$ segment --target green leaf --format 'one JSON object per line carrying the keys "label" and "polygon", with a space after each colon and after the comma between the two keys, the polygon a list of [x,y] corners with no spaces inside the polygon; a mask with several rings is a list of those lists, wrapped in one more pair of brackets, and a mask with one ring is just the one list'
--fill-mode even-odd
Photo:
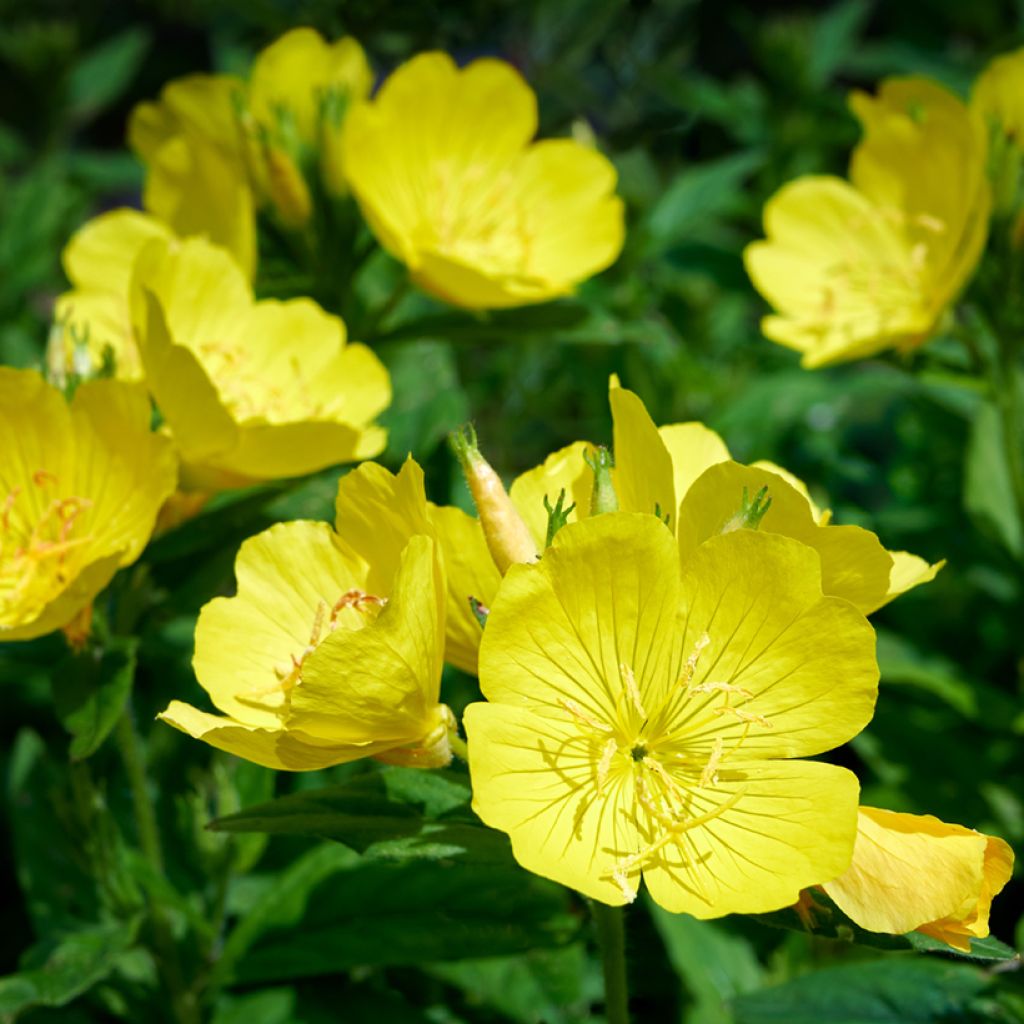
{"label": "green leaf", "polygon": [[76,655],[70,655],[56,667],[51,678],[55,708],[62,723],[72,736],[69,752],[72,760],[82,760],[95,753],[117,723],[131,690],[136,666],[137,638],[112,641],[102,648],[95,647]]}
{"label": "green leaf", "polygon": [[965,478],[965,506],[974,519],[993,532],[1010,553],[1019,559],[1024,553],[1024,526],[1018,514],[1010,475],[1006,439],[998,411],[990,402],[980,407],[972,422],[967,454]]}
{"label": "green leaf", "polygon": [[451,430],[469,417],[468,401],[461,387],[451,346],[445,342],[424,340],[405,344],[380,346],[380,353],[392,376],[393,402],[381,417],[381,422],[388,430],[388,453],[396,461],[411,453],[420,460],[428,456]]}
{"label": "green leaf", "polygon": [[909,685],[930,693],[942,700],[965,717],[973,719],[978,717],[979,705],[975,688],[960,675],[953,664],[938,656],[921,652],[908,641],[892,632],[879,627],[877,631],[877,655],[883,684]]}
{"label": "green leaf", "polygon": [[478,858],[469,849],[430,860],[368,859],[341,845],[325,843],[310,850],[279,875],[242,918],[229,937],[210,983],[261,983],[334,973],[361,965],[419,964],[426,957],[442,960],[505,954],[567,943],[577,931],[576,921],[567,912],[565,891],[519,869],[506,849],[504,857]]}
{"label": "green leaf", "polygon": [[823,88],[842,69],[850,55],[855,52],[872,7],[870,0],[844,0],[825,10],[815,24],[812,45],[809,51],[806,72],[808,84],[815,88]]}
{"label": "green leaf", "polygon": [[1010,947],[992,938],[971,940],[971,952],[964,952],[914,931],[905,935],[891,935],[867,931],[853,921],[822,891],[813,889],[810,893],[815,905],[811,913],[812,927],[792,907],[770,914],[752,915],[752,919],[772,927],[812,934],[817,938],[836,940],[886,950],[911,950],[942,954],[954,959],[978,963],[1008,962],[1019,959],[1019,955]]}
{"label": "green leaf", "polygon": [[75,932],[57,942],[31,949],[26,959],[39,964],[0,979],[0,1023],[14,1022],[23,1011],[35,1007],[62,1007],[105,978],[115,967],[118,959],[134,942],[138,927],[138,920],[102,924]]}
{"label": "green leaf", "polygon": [[587,963],[585,948],[581,943],[560,949],[531,951],[515,957],[500,957],[439,964],[428,964],[424,970],[461,990],[470,1004],[495,1010],[518,1024],[536,1024],[539,1020],[549,1024],[566,1024],[590,1020],[585,982]]}
{"label": "green leaf", "polygon": [[978,998],[987,986],[987,978],[981,971],[964,965],[904,959],[884,959],[876,961],[822,969],[775,987],[740,996],[730,1005],[735,1024],[918,1024],[966,1022],[984,1019],[974,1012],[978,1007]]}
{"label": "green leaf", "polygon": [[743,181],[764,163],[764,154],[750,150],[688,168],[676,177],[649,213],[646,224],[649,240],[648,255],[656,255],[668,245],[681,240],[693,231],[726,213],[738,197]]}
{"label": "green leaf", "polygon": [[695,1004],[685,1018],[688,1024],[717,1024],[726,1017],[726,1005],[737,995],[760,988],[764,981],[764,973],[750,943],[740,936],[731,933],[724,923],[697,920],[689,915],[672,914],[648,900],[648,907],[655,925],[665,945],[670,961]]}
{"label": "green leaf", "polygon": [[134,27],[125,30],[107,40],[84,56],[73,69],[68,82],[69,115],[80,122],[91,119],[121,97],[132,83],[153,41],[149,31],[140,27]]}

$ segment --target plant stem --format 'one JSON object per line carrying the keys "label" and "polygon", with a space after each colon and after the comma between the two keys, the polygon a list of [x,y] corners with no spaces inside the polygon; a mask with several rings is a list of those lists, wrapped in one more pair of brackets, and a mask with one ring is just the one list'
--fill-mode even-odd
{"label": "plant stem", "polygon": [[1024,447],[1022,443],[1024,428],[1021,418],[1020,392],[1014,346],[1001,338],[1000,343],[1000,359],[993,384],[1000,413],[1004,436],[1004,443],[1008,464],[1008,471],[1013,489],[1018,516],[1024,523]]}
{"label": "plant stem", "polygon": [[448,734],[449,744],[453,754],[464,762],[468,763],[468,750],[466,742],[456,732],[452,731]]}
{"label": "plant stem", "polygon": [[[143,855],[154,873],[160,876],[164,875],[164,863],[155,812],[148,793],[144,756],[134,724],[129,701],[117,725],[116,737],[128,778],[138,839]],[[173,934],[163,908],[150,888],[146,886],[156,950],[158,966],[167,987],[174,1018],[181,1024],[199,1024],[200,1018],[193,994],[186,987]]]}
{"label": "plant stem", "polygon": [[625,952],[624,909],[606,905],[597,901],[591,901],[591,911],[601,955],[605,989],[605,1007],[607,1024],[629,1024],[628,997]]}

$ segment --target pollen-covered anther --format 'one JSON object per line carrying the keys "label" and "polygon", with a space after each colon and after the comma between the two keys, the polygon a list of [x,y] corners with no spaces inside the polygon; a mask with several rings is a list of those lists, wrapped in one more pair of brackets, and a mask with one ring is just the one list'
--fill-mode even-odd
{"label": "pollen-covered anther", "polygon": [[701,774],[699,785],[702,787],[718,784],[718,770],[722,762],[724,746],[723,741],[721,737],[716,737],[710,757]]}
{"label": "pollen-covered anther", "polygon": [[614,738],[609,738],[606,742],[596,769],[597,787],[598,793],[602,792],[610,771],[613,759],[618,749],[618,744]]}
{"label": "pollen-covered anther", "polygon": [[372,594],[356,589],[352,589],[344,594],[332,607],[328,625],[329,631],[333,632],[338,626],[338,615],[347,608],[352,608],[358,611],[366,611],[369,607],[382,608],[387,605],[388,598]]}
{"label": "pollen-covered anther", "polygon": [[642,701],[638,685],[634,674],[631,668],[625,664],[620,664],[620,670],[622,674],[624,689],[634,707],[644,720],[648,717]]}
{"label": "pollen-covered anther", "polygon": [[761,715],[728,705],[713,709],[714,713],[720,715],[726,713],[730,713],[734,715],[741,721],[745,723],[754,723],[766,728],[773,728],[772,723],[768,719]]}
{"label": "pollen-covered anther", "polygon": [[628,903],[633,903],[636,899],[638,894],[638,890],[630,884],[628,877],[629,867],[624,860],[618,862],[612,872],[612,877],[614,881],[618,886],[623,896]]}
{"label": "pollen-covered anther", "polygon": [[611,734],[613,731],[611,727],[598,721],[582,709],[578,703],[570,698],[562,698],[559,703],[567,711],[580,723],[596,731],[606,734]]}
{"label": "pollen-covered anther", "polygon": [[684,671],[684,678],[687,685],[689,685],[693,678],[696,671],[697,665],[702,653],[710,644],[710,635],[705,631],[697,640],[692,651],[685,664]]}
{"label": "pollen-covered anther", "polygon": [[752,691],[737,685],[724,682],[705,682],[690,687],[691,693],[709,693],[720,692],[728,694],[736,694],[749,699],[753,697]]}

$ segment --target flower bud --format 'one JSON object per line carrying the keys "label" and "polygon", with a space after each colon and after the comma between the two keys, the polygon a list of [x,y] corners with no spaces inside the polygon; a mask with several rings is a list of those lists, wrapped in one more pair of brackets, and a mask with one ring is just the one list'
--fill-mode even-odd
{"label": "flower bud", "polygon": [[269,197],[281,222],[287,229],[300,229],[308,222],[312,212],[312,201],[309,189],[300,169],[290,154],[272,144],[266,144],[265,149],[265,162]]}
{"label": "flower bud", "polygon": [[539,560],[536,545],[525,523],[509,497],[500,478],[478,449],[475,431],[468,425],[449,434],[451,448],[459,461],[477,509],[489,551],[496,566],[503,576],[512,563],[531,563]]}

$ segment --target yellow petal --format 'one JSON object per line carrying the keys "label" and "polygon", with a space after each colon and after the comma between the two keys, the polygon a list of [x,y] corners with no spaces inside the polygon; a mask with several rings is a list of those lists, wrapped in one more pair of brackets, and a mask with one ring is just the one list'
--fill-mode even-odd
{"label": "yellow petal", "polygon": [[684,564],[699,544],[718,533],[740,509],[745,488],[749,501],[765,486],[772,504],[758,527],[759,531],[792,537],[813,548],[821,558],[822,585],[825,593],[847,599],[867,615],[885,603],[889,591],[892,559],[873,533],[858,527],[819,525],[807,498],[774,471],[730,462],[717,465],[706,471],[692,487],[680,506],[678,530],[680,554]]}
{"label": "yellow petal", "polygon": [[477,618],[471,611],[469,600],[473,597],[489,609],[502,579],[490,554],[479,521],[456,507],[431,505],[428,514],[441,547],[446,571],[448,600],[447,604],[445,660],[471,675],[477,675],[477,654],[483,631]]}
{"label": "yellow petal", "polygon": [[613,422],[613,445],[615,464],[612,474],[620,508],[624,511],[641,512],[671,517],[669,525],[674,531],[676,503],[674,484],[675,471],[670,453],[640,398],[632,392],[620,387],[613,381],[609,393]]}
{"label": "yellow petal", "polygon": [[933,580],[945,565],[945,560],[930,564],[919,556],[903,551],[889,551],[892,562],[887,600],[891,600],[916,587]]}
{"label": "yellow petal", "polygon": [[[287,695],[281,690],[280,679],[315,641],[313,630],[319,614],[321,631],[325,631],[324,609],[331,610],[342,596],[355,589],[373,592],[367,583],[368,566],[337,539],[327,524],[302,521],[278,524],[243,543],[236,558],[237,596],[215,599],[202,608],[196,629],[194,667],[198,679],[217,708],[244,724],[276,730]],[[340,621],[351,628],[360,625],[357,611],[344,611]]]}
{"label": "yellow petal", "polygon": [[964,937],[973,934],[980,937],[988,934],[987,922],[990,902],[1009,878],[1013,855],[1002,841],[957,825],[949,825],[932,816],[906,814],[862,806],[859,812],[858,831],[853,861],[848,871],[822,887],[846,915],[868,931],[899,934],[919,929],[960,947]]}
{"label": "yellow petal", "polygon": [[564,506],[575,505],[575,510],[569,514],[568,521],[573,522],[586,517],[589,513],[594,475],[583,457],[593,447],[585,442],[575,442],[548,456],[542,464],[518,476],[512,483],[509,494],[529,530],[539,550],[543,549],[546,539],[548,516],[544,503],[545,498],[554,507],[561,491],[565,491]]}
{"label": "yellow petal", "polygon": [[346,37],[330,45],[312,28],[298,28],[285,33],[257,55],[251,69],[248,94],[249,104],[254,116],[265,126],[275,126],[278,110],[286,110],[294,119],[297,135],[302,142],[310,146],[317,144],[320,101],[325,91],[332,87],[343,89],[351,101],[362,100],[369,93],[373,79],[364,51],[354,39]]}
{"label": "yellow petal", "polygon": [[[774,534],[742,530],[708,539],[684,561],[681,586],[684,621],[683,657],[696,657],[688,694],[682,693],[663,713],[673,729],[685,736],[689,748],[710,747],[720,737],[727,751],[742,751],[744,756],[797,757],[821,753],[850,740],[872,717],[878,685],[874,630],[848,601],[822,595],[820,561],[814,550],[792,539]],[[737,712],[720,710],[730,702]],[[673,679],[687,676],[682,667]]]}
{"label": "yellow petal", "polygon": [[[622,886],[614,879],[608,867],[635,854],[641,844],[633,812],[635,801],[632,778],[628,773],[610,778],[602,789],[597,785],[594,766],[600,755],[572,724],[541,715],[533,710],[501,704],[471,703],[464,714],[473,789],[473,808],[486,824],[510,833],[515,859],[528,870],[559,882],[604,903],[618,906],[628,901]],[[637,885],[639,867],[626,873],[627,884]]]}
{"label": "yellow petal", "polygon": [[338,746],[320,746],[304,740],[301,735],[278,728],[263,728],[226,717],[208,714],[180,701],[172,701],[168,708],[157,717],[183,732],[214,747],[268,768],[277,770],[300,771],[314,770],[372,755],[373,748]]}
{"label": "yellow petal", "polygon": [[[643,876],[654,900],[668,911],[709,919],[731,913],[763,913],[794,904],[802,888],[825,880],[846,869],[853,851],[859,786],[855,775],[844,769],[823,763],[805,762],[753,761],[722,773],[717,785],[690,791],[696,796],[688,810],[688,818],[708,814],[738,795],[737,802],[701,825],[682,831],[677,841],[664,844],[644,866]],[[654,843],[664,827],[649,815],[644,842]]]}
{"label": "yellow petal", "polygon": [[[674,500],[678,506],[695,481],[710,467],[730,459],[730,453],[725,443],[717,433],[698,422],[687,422],[667,425],[658,428],[658,433],[671,458],[674,484]],[[674,507],[672,511],[673,529],[678,509]]]}
{"label": "yellow petal", "polygon": [[438,701],[444,642],[445,591],[440,559],[433,540],[424,536],[411,537],[401,556],[401,561],[385,607],[375,622],[360,631],[338,630],[326,637],[305,661],[301,681],[293,693],[287,724],[326,743],[373,743],[393,747],[410,745],[425,738],[438,727]]}
{"label": "yellow petal", "polygon": [[386,592],[397,572],[410,537],[417,534],[433,537],[433,529],[428,516],[422,469],[410,456],[396,475],[377,464],[367,463],[357,467],[340,479],[335,504],[335,527],[340,537],[371,566],[368,585],[377,592]]}
{"label": "yellow petal", "polygon": [[761,327],[768,338],[804,353],[803,365],[813,367],[863,357],[930,332],[938,312],[918,286],[912,262],[912,248],[881,210],[850,184],[832,177],[803,177],[783,186],[764,207],[765,241],[752,243],[744,252],[744,263],[753,283],[780,315],[766,318]]}
{"label": "yellow petal", "polygon": [[971,107],[989,123],[995,123],[1008,135],[1019,140],[1024,134],[1024,50],[1019,49],[994,58],[974,82],[971,92]]}
{"label": "yellow petal", "polygon": [[90,220],[73,234],[62,254],[62,265],[69,279],[76,288],[118,294],[126,301],[135,258],[147,242],[154,240],[172,241],[173,233],[166,225],[154,217],[132,209],[124,208],[104,213]]}
{"label": "yellow petal", "polygon": [[622,513],[598,516],[562,528],[539,564],[513,566],[505,577],[491,611],[480,649],[480,685],[487,700],[519,705],[545,705],[563,713],[567,704],[594,718],[610,722],[621,699],[625,664],[633,674],[641,695],[664,682],[679,654],[674,624],[678,613],[679,583],[672,536],[662,523],[650,515]]}

